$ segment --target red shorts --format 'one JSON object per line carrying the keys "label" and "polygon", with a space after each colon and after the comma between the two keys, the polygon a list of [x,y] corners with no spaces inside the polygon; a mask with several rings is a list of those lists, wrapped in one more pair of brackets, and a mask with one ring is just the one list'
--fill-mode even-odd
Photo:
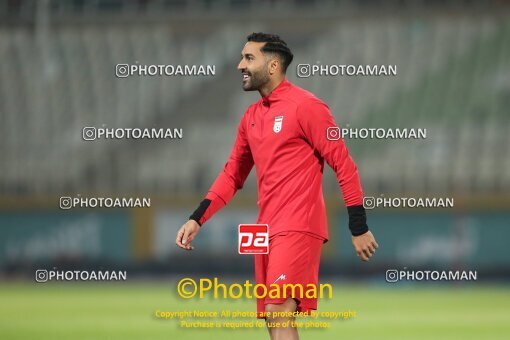
{"label": "red shorts", "polygon": [[[324,240],[320,238],[301,232],[284,232],[276,235],[269,240],[269,254],[255,254],[255,276],[256,284],[265,284],[268,290],[271,290],[271,284],[276,283],[281,287],[285,284],[301,284],[305,292],[307,284],[314,284],[318,289],[318,275],[321,251]],[[257,314],[259,319],[263,317],[259,314],[265,311],[265,304],[280,304],[289,298],[294,298],[297,303],[297,311],[307,313],[317,309],[317,298],[311,298],[294,296],[287,286],[287,293],[286,297],[272,298],[268,296],[264,298],[257,299]],[[280,293],[283,295],[283,288]]]}

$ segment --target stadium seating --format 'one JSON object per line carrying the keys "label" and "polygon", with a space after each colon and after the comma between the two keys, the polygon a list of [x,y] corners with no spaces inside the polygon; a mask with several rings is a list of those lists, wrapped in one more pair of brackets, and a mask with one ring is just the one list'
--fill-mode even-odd
{"label": "stadium seating", "polygon": [[[54,25],[49,27],[6,26],[0,27],[0,112],[2,119],[0,138],[3,160],[0,164],[0,187],[3,193],[24,194],[100,191],[129,192],[135,190],[168,193],[206,190],[221,169],[231,149],[239,119],[249,103],[258,98],[256,94],[242,92],[236,66],[245,36],[253,30],[272,29],[269,23],[217,25],[213,30],[180,26],[161,20],[147,24],[124,25],[120,21]],[[340,125],[358,128],[371,127],[428,128],[427,139],[406,141],[346,140],[359,167],[365,186],[369,191],[420,192],[475,192],[506,190],[510,187],[509,132],[507,106],[509,95],[510,25],[494,16],[445,15],[417,18],[370,18],[341,20],[328,19],[321,23],[323,34],[301,40],[294,49],[295,61],[288,71],[290,80],[316,93],[328,103]],[[164,141],[83,141],[80,134],[85,126],[106,127],[175,127],[184,129],[184,140]],[[398,66],[397,77],[323,77],[297,78],[295,66],[300,63],[343,64],[390,64]],[[115,77],[115,64],[136,63],[149,64],[210,64],[216,66],[216,77]],[[336,192],[335,176],[326,176],[326,192]],[[247,190],[257,190],[252,177],[247,184]],[[289,41],[298,41],[299,37],[289,35]]]}

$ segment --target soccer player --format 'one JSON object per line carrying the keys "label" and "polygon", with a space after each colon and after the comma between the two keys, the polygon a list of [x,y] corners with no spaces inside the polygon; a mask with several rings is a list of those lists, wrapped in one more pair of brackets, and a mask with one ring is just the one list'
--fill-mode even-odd
{"label": "soccer player", "polygon": [[[368,261],[378,246],[366,223],[366,215],[362,204],[363,194],[357,169],[343,141],[338,135],[338,127],[327,105],[311,93],[289,82],[286,76],[286,71],[294,56],[285,42],[277,34],[253,33],[247,37],[238,67],[242,74],[242,86],[245,91],[259,91],[261,98],[247,109],[238,126],[237,136],[231,153],[223,169],[198,207],[177,233],[176,244],[187,251],[193,249],[191,243],[204,223],[216,212],[227,204],[244,183],[254,164],[257,173],[259,214],[257,223],[269,225],[269,254],[255,254],[255,276],[257,284],[300,284],[304,287],[310,283],[317,285],[321,248],[328,239],[327,219],[322,190],[322,178],[325,160],[335,172],[342,191],[349,217],[349,226],[355,251],[362,261]],[[297,329],[293,327],[270,328],[271,323],[293,321],[293,318],[277,312],[308,312],[317,309],[317,299],[301,297],[272,299],[267,297],[257,301],[257,313],[269,312],[266,318],[271,339],[298,339]],[[285,317],[271,317],[271,313]]]}

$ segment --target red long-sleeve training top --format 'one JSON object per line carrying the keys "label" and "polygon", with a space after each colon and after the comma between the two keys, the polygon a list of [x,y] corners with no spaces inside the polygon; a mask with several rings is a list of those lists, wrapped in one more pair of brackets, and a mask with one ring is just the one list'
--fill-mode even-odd
{"label": "red long-sleeve training top", "polygon": [[342,191],[346,206],[362,206],[363,194],[357,169],[342,139],[332,140],[328,136],[328,128],[338,128],[327,105],[311,93],[293,84],[285,79],[267,96],[248,107],[239,124],[237,136],[231,153],[223,169],[209,190],[205,198],[211,201],[198,222],[202,225],[217,211],[229,202],[237,190],[241,189],[254,164],[257,177],[259,214],[257,223],[269,224],[270,237],[285,231],[299,231],[327,240],[328,236],[327,218],[322,189],[322,178],[325,160],[335,172]]}

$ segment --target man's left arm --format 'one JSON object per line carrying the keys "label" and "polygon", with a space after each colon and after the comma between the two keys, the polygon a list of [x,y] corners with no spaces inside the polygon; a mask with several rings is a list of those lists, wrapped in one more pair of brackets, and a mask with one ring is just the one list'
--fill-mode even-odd
{"label": "man's left arm", "polygon": [[[310,144],[326,161],[331,168],[335,171],[337,179],[340,185],[349,216],[349,228],[351,232],[353,244],[358,255],[364,261],[368,260],[375,251],[378,246],[366,222],[366,214],[363,204],[363,193],[358,171],[356,165],[351,157],[345,144],[339,133],[339,129],[327,105],[318,99],[314,98],[310,98],[299,104],[297,111],[297,115],[304,137]],[[338,135],[335,135],[335,130]]]}

